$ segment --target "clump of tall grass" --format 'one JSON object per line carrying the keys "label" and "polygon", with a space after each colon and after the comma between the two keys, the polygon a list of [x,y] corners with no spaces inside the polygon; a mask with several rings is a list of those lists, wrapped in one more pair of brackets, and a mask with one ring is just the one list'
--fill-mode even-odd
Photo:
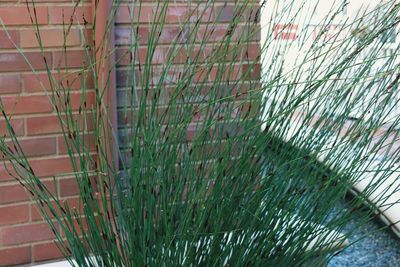
{"label": "clump of tall grass", "polygon": [[[226,29],[217,24],[224,11],[211,14],[207,11],[227,6],[217,1],[187,2],[190,15],[179,22],[179,30],[160,62],[157,52],[163,45],[160,39],[167,28],[168,9],[175,2],[159,1],[152,3],[154,8],[148,34],[144,40],[139,36],[141,11],[145,1],[129,1],[131,16],[131,35],[124,54],[117,56],[114,64],[104,63],[116,53],[108,39],[121,1],[114,1],[102,43],[93,44],[94,36],[87,36],[89,24],[80,25],[85,39],[85,65],[77,71],[82,81],[82,96],[78,112],[71,107],[69,86],[58,83],[51,66],[46,66],[52,87],[48,96],[57,114],[79,189],[79,205],[71,207],[42,183],[36,175],[22,149],[10,123],[11,114],[6,114],[0,100],[0,108],[7,123],[8,136],[1,139],[0,150],[11,173],[32,196],[44,218],[56,235],[58,247],[73,266],[281,266],[309,264],[319,265],[343,239],[337,235],[328,235],[326,229],[351,234],[344,228],[351,217],[351,209],[360,207],[388,176],[397,171],[398,149],[394,145],[397,140],[397,127],[398,47],[388,55],[380,54],[382,36],[396,28],[399,22],[399,5],[392,1],[383,2],[374,8],[365,10],[355,20],[339,24],[337,32],[328,35],[330,28],[347,5],[345,1],[336,4],[326,13],[312,33],[306,27],[295,42],[277,42],[277,38],[294,24],[306,24],[314,18],[309,12],[322,4],[305,1],[265,1],[261,3],[247,0],[233,3],[233,15]],[[110,120],[112,109],[106,102],[113,70],[125,60],[125,82],[120,90],[119,129]],[[375,177],[365,190],[352,198],[348,210],[338,210],[337,205],[366,172]],[[384,155],[386,160],[371,169],[370,159],[377,155]],[[294,48],[304,52],[290,59],[284,55],[292,53]],[[32,20],[41,45],[40,27],[32,16]],[[95,82],[94,90],[85,86],[92,76]],[[87,103],[93,92],[95,101],[90,107]],[[364,222],[372,218],[367,213]],[[35,3],[30,3],[30,8],[35,9]],[[67,35],[70,25],[65,25]]]}

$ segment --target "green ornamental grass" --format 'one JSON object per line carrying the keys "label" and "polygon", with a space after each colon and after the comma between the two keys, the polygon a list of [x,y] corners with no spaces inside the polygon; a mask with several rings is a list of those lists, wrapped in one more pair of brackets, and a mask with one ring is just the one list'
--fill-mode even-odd
{"label": "green ornamental grass", "polygon": [[[396,114],[399,76],[398,47],[388,54],[382,53],[382,38],[398,27],[400,6],[394,1],[385,1],[373,8],[362,10],[357,19],[341,23],[334,34],[327,34],[347,5],[347,1],[336,1],[319,22],[319,27],[312,32],[306,26],[295,42],[277,42],[276,36],[284,33],[291,24],[307,25],[314,19],[311,11],[322,5],[317,1],[264,1],[260,3],[248,0],[234,2],[233,16],[222,36],[216,34],[222,10],[211,17],[209,11],[222,3],[214,0],[186,2],[192,16],[179,22],[179,31],[170,45],[163,62],[157,62],[157,49],[164,46],[159,38],[166,29],[168,7],[175,5],[173,1],[157,1],[145,41],[137,34],[144,25],[139,23],[143,1],[133,0],[129,2],[131,17],[131,32],[126,54],[117,56],[114,64],[103,65],[116,51],[110,44],[108,32],[112,29],[121,0],[114,0],[102,44],[93,45],[96,23],[79,25],[85,40],[85,64],[78,70],[66,66],[67,72],[79,74],[82,84],[79,112],[75,112],[70,102],[70,91],[67,85],[59,83],[51,66],[47,65],[48,77],[52,88],[48,95],[58,117],[79,190],[79,205],[71,207],[44,185],[36,175],[22,149],[10,123],[11,114],[7,114],[0,99],[0,109],[7,123],[8,135],[0,138],[0,149],[5,165],[32,197],[49,226],[55,233],[59,249],[73,266],[321,266],[344,241],[343,236],[328,233],[331,229],[349,236],[355,229],[344,228],[351,219],[351,210],[364,206],[374,190],[398,169],[399,150],[396,144],[400,117]],[[112,72],[125,58],[129,58],[129,64],[125,65],[126,80],[119,90],[119,129],[113,126],[106,101]],[[365,190],[347,198],[348,192],[367,173],[375,177]],[[372,220],[376,207],[372,205],[360,224]],[[42,50],[40,28],[33,14],[32,21]],[[382,156],[384,160],[371,170],[371,157]],[[294,49],[302,50],[296,60],[286,58]],[[337,204],[346,199],[350,209],[339,209]],[[92,76],[95,82],[94,89],[85,87]],[[65,25],[65,42],[71,25]],[[141,54],[141,47],[147,47],[146,55]],[[28,7],[35,10],[35,2],[30,2]],[[84,5],[83,1],[76,4],[77,10]],[[277,30],[276,24],[287,25]],[[106,75],[100,76],[105,65]]]}

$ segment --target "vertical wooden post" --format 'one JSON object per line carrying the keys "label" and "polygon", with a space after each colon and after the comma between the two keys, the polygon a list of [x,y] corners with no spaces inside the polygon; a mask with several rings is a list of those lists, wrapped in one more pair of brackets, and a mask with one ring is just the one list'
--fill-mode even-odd
{"label": "vertical wooden post", "polygon": [[116,88],[116,71],[115,67],[114,40],[114,27],[113,22],[109,20],[112,9],[113,1],[111,0],[92,0],[92,9],[94,29],[94,36],[95,60],[99,63],[95,65],[98,69],[98,77],[97,77],[100,90],[104,90],[107,92],[104,96],[104,105],[106,106],[110,122],[110,129],[107,129],[108,134],[112,134],[114,136],[107,136],[105,140],[113,140],[114,144],[106,144],[107,151],[114,154],[109,156],[110,162],[112,156],[115,160],[116,168],[118,167],[118,150],[117,131],[118,127],[117,122],[117,111]]}

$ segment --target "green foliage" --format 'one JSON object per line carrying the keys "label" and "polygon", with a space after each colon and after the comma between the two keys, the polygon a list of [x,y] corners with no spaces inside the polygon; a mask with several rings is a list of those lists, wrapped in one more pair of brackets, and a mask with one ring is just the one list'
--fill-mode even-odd
{"label": "green foliage", "polygon": [[[147,40],[139,40],[140,17],[141,1],[131,1],[132,26],[128,52],[130,59],[123,91],[124,106],[120,111],[126,119],[117,130],[110,121],[110,112],[105,101],[108,95],[110,76],[99,82],[103,63],[116,51],[110,48],[109,34],[120,2],[114,4],[101,46],[102,57],[95,57],[93,44],[87,41],[85,48],[86,65],[79,70],[83,95],[78,113],[70,106],[70,89],[59,85],[48,65],[48,72],[52,87],[49,97],[58,116],[79,189],[80,202],[77,207],[71,207],[43,185],[32,169],[18,142],[9,120],[12,114],[6,114],[0,100],[0,109],[7,121],[8,137],[1,139],[0,150],[13,175],[32,195],[47,222],[56,234],[61,251],[73,266],[281,266],[320,265],[332,252],[339,236],[327,235],[320,226],[348,234],[343,228],[350,219],[351,210],[337,210],[337,203],[343,200],[349,190],[367,171],[377,178],[349,202],[350,207],[358,208],[389,175],[397,170],[398,148],[392,146],[397,139],[397,124],[399,116],[392,116],[397,97],[398,77],[397,49],[389,55],[380,54],[382,36],[395,28],[399,21],[399,7],[393,0],[382,4],[343,26],[333,36],[327,37],[326,33],[346,3],[330,9],[312,43],[301,37],[296,41],[304,53],[288,70],[284,55],[294,50],[291,42],[276,42],[274,24],[312,20],[303,13],[314,9],[306,0],[297,9],[291,1],[282,1],[282,6],[266,1],[261,4],[263,8],[270,9],[274,17],[262,28],[266,34],[257,56],[246,57],[250,45],[258,42],[261,29],[259,4],[246,0],[235,3],[233,17],[223,35],[215,35],[219,20],[206,14],[218,5],[217,1],[187,3],[193,16],[178,23],[181,30],[171,44],[163,64],[154,64],[157,49],[162,46],[159,39],[165,28],[169,1],[157,1]],[[90,76],[95,78],[95,101],[93,106],[87,106],[90,89],[85,87]],[[371,171],[369,164],[371,156],[386,155],[387,160]],[[342,37],[341,33],[361,28],[370,30]],[[145,61],[140,60],[139,51],[145,42],[147,46]],[[110,65],[106,72],[109,76],[117,65]],[[257,72],[261,63],[264,67],[260,76]],[[177,58],[183,54],[185,59],[177,63]],[[40,44],[40,25],[36,28]],[[89,25],[81,25],[83,34]],[[357,120],[350,120],[356,112]],[[204,34],[199,26],[206,27]]]}

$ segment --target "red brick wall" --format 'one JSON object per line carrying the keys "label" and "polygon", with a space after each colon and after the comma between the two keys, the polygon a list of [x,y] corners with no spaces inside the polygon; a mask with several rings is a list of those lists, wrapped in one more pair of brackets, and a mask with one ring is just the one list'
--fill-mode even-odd
{"label": "red brick wall", "polygon": [[[219,55],[213,54],[219,43],[230,30],[230,25],[236,16],[234,8],[244,3],[231,0],[214,0],[210,6],[203,0],[198,1],[170,1],[166,13],[165,24],[160,34],[159,44],[156,48],[152,59],[154,78],[163,69],[162,64],[170,59],[171,43],[175,42],[178,36],[185,36],[184,26],[187,21],[201,22],[196,35],[196,46],[191,54],[186,51],[183,45],[178,47],[174,63],[163,85],[167,93],[161,93],[165,104],[168,100],[168,94],[173,94],[175,82],[183,71],[182,66],[188,57],[193,57],[197,53],[202,41],[205,42],[200,58],[209,61],[211,57]],[[133,75],[130,59],[130,42],[132,38],[131,21],[131,13],[136,26],[138,23],[138,44],[136,64],[145,62],[147,55],[148,36],[151,29],[151,21],[157,12],[153,2],[144,0],[141,6],[136,5],[136,9],[132,12],[132,6],[129,1],[123,1],[117,13],[115,28],[115,37],[117,68],[117,85],[118,125],[120,129],[120,138],[123,148],[128,152],[129,132],[130,122],[130,112],[126,112],[126,103],[130,103],[132,99],[129,77]],[[237,28],[232,33],[232,46],[228,54],[237,48],[237,57],[233,62],[230,76],[225,78],[233,81],[249,75],[249,79],[259,80],[260,65],[254,64],[260,53],[260,31],[257,27],[257,20],[258,6],[250,3],[244,8],[238,8],[245,10],[240,17],[240,21]],[[197,83],[211,84],[217,74],[217,63],[208,75],[203,75],[209,70],[198,68],[201,73],[193,79],[193,87]],[[239,45],[238,40],[243,40],[242,33],[254,30],[253,37]],[[142,73],[137,66],[134,71],[137,80],[142,79]],[[162,114],[165,110],[161,103],[157,113]],[[240,110],[245,109],[243,102],[237,106]],[[244,82],[243,88],[235,90],[246,90],[248,83]],[[123,151],[124,158],[129,159],[129,153]],[[141,95],[141,89],[139,84],[137,95]],[[230,62],[229,56],[224,62]],[[201,113],[195,119],[201,119]],[[224,87],[223,83],[217,86]],[[228,63],[226,69],[231,67]],[[183,37],[182,43],[186,42]],[[226,88],[223,90],[231,90]]]}
{"label": "red brick wall", "polygon": [[[70,172],[70,165],[58,124],[58,120],[46,95],[37,79],[41,79],[47,90],[49,86],[43,62],[24,0],[14,1],[10,0],[0,2],[0,15],[16,45],[22,48],[37,73],[33,74],[29,67],[10,41],[4,31],[0,30],[0,93],[8,113],[14,114],[11,119],[15,130],[20,139],[25,152],[30,158],[34,170],[50,188],[54,188],[52,175]],[[57,258],[61,256],[52,241],[53,235],[42,220],[34,205],[29,199],[28,195],[17,182],[8,176],[2,165],[0,171],[0,266],[42,261]],[[37,0],[36,11],[41,29],[41,34],[45,48],[45,56],[50,65],[56,67],[62,57],[62,34],[63,13],[65,22],[69,23],[73,8],[70,0]],[[116,56],[120,61],[117,67],[117,83],[119,96],[124,98],[125,71],[129,61],[125,54],[130,33],[129,0],[119,10],[116,20]],[[82,14],[82,10],[78,8],[72,29],[67,39],[69,66],[78,69],[82,63],[82,37],[76,23],[84,23],[83,15],[89,23],[92,18],[90,0],[88,0]],[[186,1],[171,1],[167,17],[167,24],[161,38],[163,45],[159,52],[161,56],[167,51],[169,43],[175,38],[178,31],[179,19],[187,19],[188,10]],[[229,30],[228,25],[233,16],[234,0],[229,0],[227,6],[223,0],[206,12],[216,17],[220,14],[208,47],[205,52]],[[77,193],[73,175],[65,175],[56,179],[58,195],[74,202]],[[250,65],[240,65],[241,60],[255,61],[259,51],[259,34],[242,53],[243,58],[239,58],[234,72],[238,75],[247,72]],[[144,37],[149,28],[145,28],[151,18],[155,2],[143,1],[140,32]],[[81,85],[78,81],[70,85],[72,96],[79,97]],[[0,119],[0,134],[5,134],[4,120]],[[146,53],[145,37],[140,49],[142,56]],[[209,80],[216,74],[211,73]],[[259,79],[257,74],[251,77]],[[123,106],[122,99],[118,105]],[[62,77],[62,81],[69,78]],[[238,35],[232,39],[237,40]],[[259,72],[259,68],[253,71]]]}
{"label": "red brick wall", "polygon": [[[72,200],[76,199],[76,192],[73,176],[69,175],[58,177],[54,186],[52,176],[71,171],[69,162],[58,121],[48,97],[42,88],[38,79],[42,81],[46,90],[50,90],[43,60],[25,1],[12,0],[0,2],[0,16],[12,40],[11,42],[5,31],[0,26],[0,93],[7,112],[13,114],[12,119],[14,129],[19,137],[25,153],[29,156],[32,166],[45,184],[52,188],[56,187],[61,197]],[[35,207],[22,187],[8,175],[2,163],[0,169],[0,266],[7,266],[32,262],[37,262],[60,257],[58,250],[52,241],[53,235],[51,231],[43,221]],[[65,24],[69,24],[74,8],[69,0],[38,0],[36,4],[37,21],[41,26],[41,34],[47,62],[56,69],[63,55],[63,15]],[[82,63],[83,54],[82,45],[83,40],[77,23],[83,23],[82,9],[79,7],[74,18],[74,25],[67,39],[69,65],[73,67],[79,67]],[[72,98],[80,97],[80,79],[71,84],[72,90],[71,94]],[[85,4],[83,11],[86,22],[91,22],[91,0]],[[14,46],[13,42],[24,51],[26,56],[37,73],[32,73],[31,69]],[[4,135],[6,131],[3,118],[0,118],[0,134]],[[62,78],[64,82],[73,80],[72,76]]]}

